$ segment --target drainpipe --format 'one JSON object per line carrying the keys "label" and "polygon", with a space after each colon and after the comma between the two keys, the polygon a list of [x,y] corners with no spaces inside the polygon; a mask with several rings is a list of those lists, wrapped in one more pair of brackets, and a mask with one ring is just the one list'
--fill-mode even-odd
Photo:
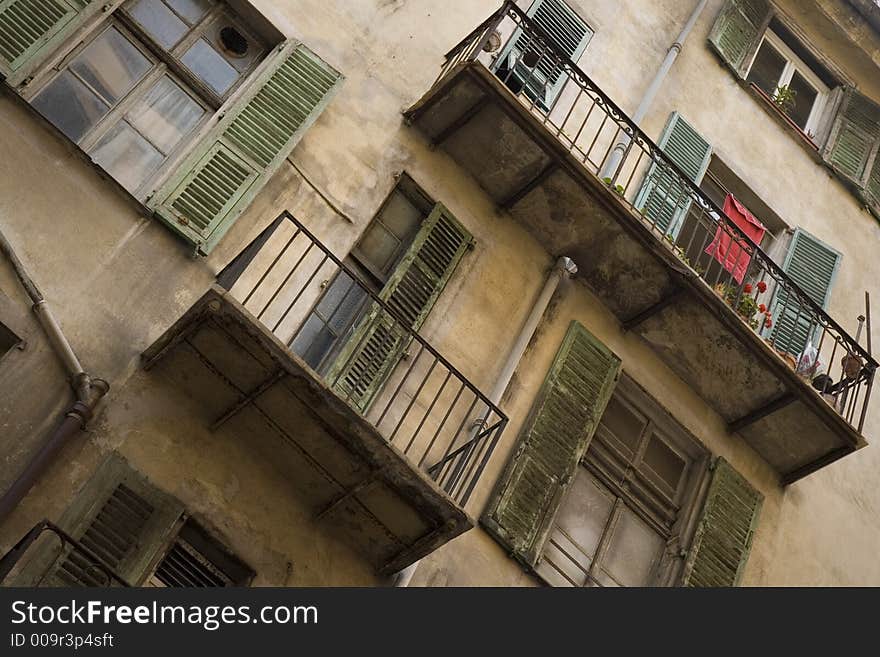
{"label": "drainpipe", "polygon": [[[577,265],[569,257],[559,257],[549,275],[527,318],[524,323],[489,396],[489,400],[495,405],[499,404],[508,387],[526,349],[544,315],[553,295],[564,277],[573,277],[577,272]],[[396,574],[394,587],[407,587],[413,576],[420,562],[418,561]],[[477,419],[474,434],[482,428],[483,420]],[[490,409],[486,408],[478,417],[486,418]]]}
{"label": "drainpipe", "polygon": [[0,522],[4,519],[24,498],[67,441],[85,427],[97,404],[109,389],[109,384],[100,378],[92,378],[86,373],[42,294],[28,274],[5,235],[0,230],[0,251],[10,262],[19,280],[33,303],[32,308],[50,343],[68,373],[70,382],[76,394],[76,400],[67,410],[62,421],[54,430],[42,447],[0,499]]}
{"label": "drainpipe", "polygon": [[[643,121],[666,77],[681,51],[696,22],[708,3],[708,0],[701,0],[695,8],[681,32],[670,47],[662,64],[652,80],[639,105],[631,118],[633,123],[638,127]],[[601,179],[612,177],[619,166],[631,141],[631,136],[623,135],[616,144],[600,174]]]}

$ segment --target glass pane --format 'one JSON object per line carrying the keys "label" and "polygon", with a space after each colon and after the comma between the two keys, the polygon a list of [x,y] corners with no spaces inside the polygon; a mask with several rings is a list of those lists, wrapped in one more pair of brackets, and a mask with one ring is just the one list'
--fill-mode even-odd
{"label": "glass pane", "polygon": [[67,71],[63,72],[35,97],[32,103],[35,108],[69,138],[74,141],[78,141],[109,111],[109,107],[103,102],[79,80]]}
{"label": "glass pane", "polygon": [[422,220],[423,216],[421,212],[402,192],[395,190],[384,207],[381,214],[381,220],[401,241],[405,241],[416,232]]}
{"label": "glass pane", "polygon": [[805,129],[817,97],[817,90],[796,70],[789,85],[790,91],[794,94],[793,105],[789,108],[787,112],[794,122],[803,129]]}
{"label": "glass pane", "polygon": [[388,274],[395,263],[401,250],[401,242],[380,223],[374,221],[369,227],[357,246],[357,250],[376,270]]}
{"label": "glass pane", "polygon": [[159,167],[165,158],[161,153],[124,121],[119,121],[99,142],[91,152],[92,159],[128,190],[133,192],[143,183],[145,179]]}
{"label": "glass pane", "polygon": [[115,28],[109,28],[94,41],[70,64],[70,69],[94,89],[108,104],[113,105],[128,93],[134,86],[150,69],[152,65],[145,55],[141,52]]}
{"label": "glass pane", "polygon": [[210,26],[205,35],[210,44],[235,68],[240,72],[244,72],[252,68],[254,64],[262,55],[263,49],[233,23],[229,18],[224,16]]}
{"label": "glass pane", "polygon": [[685,470],[686,462],[658,437],[655,433],[647,445],[644,457],[644,463],[648,466],[659,476],[663,483],[667,484],[673,493],[678,489],[678,485]]}
{"label": "glass pane", "polygon": [[224,95],[238,79],[238,72],[218,53],[204,39],[198,39],[182,57],[182,62],[200,79],[219,95]]}
{"label": "glass pane", "polygon": [[584,468],[579,467],[570,490],[556,517],[555,525],[568,536],[581,552],[590,557],[594,555],[612,510],[614,500],[610,493],[599,484]]}
{"label": "glass pane", "polygon": [[165,49],[171,49],[189,30],[188,26],[179,18],[164,4],[158,0],[139,0],[127,11],[144,29],[152,37]]}
{"label": "glass pane", "polygon": [[172,8],[191,25],[197,23],[211,8],[214,4],[209,0],[166,0],[167,4]]}
{"label": "glass pane", "polygon": [[649,585],[656,564],[662,555],[665,544],[664,539],[650,528],[627,508],[623,506],[621,515],[615,527],[602,567],[618,584],[631,587]]}
{"label": "glass pane", "polygon": [[361,287],[354,284],[346,273],[340,273],[319,303],[316,310],[334,331],[339,334],[349,327],[362,305],[367,295]]}
{"label": "glass pane", "polygon": [[765,40],[760,47],[748,76],[747,80],[755,84],[773,98],[787,61]]}
{"label": "glass pane", "polygon": [[311,314],[303,325],[300,331],[290,346],[293,352],[302,358],[313,369],[317,370],[323,358],[332,347],[336,339],[316,314]]}
{"label": "glass pane", "polygon": [[600,422],[623,444],[615,446],[623,450],[626,455],[631,458],[635,455],[640,437],[646,423],[642,418],[636,415],[616,397],[612,397]]}
{"label": "glass pane", "polygon": [[168,77],[162,77],[127,114],[130,123],[166,155],[186,137],[205,114],[205,110]]}

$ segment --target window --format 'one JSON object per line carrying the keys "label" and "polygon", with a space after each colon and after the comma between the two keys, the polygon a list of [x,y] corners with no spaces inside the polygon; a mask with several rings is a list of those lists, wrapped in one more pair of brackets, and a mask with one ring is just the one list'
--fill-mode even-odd
{"label": "window", "polygon": [[0,25],[28,25],[28,29],[0,50],[0,76],[93,160],[147,207],[148,211],[203,255],[210,252],[282,164],[340,86],[341,75],[297,39],[287,39],[253,8],[245,8],[247,22],[219,0],[132,0],[110,14],[100,2],[60,3],[48,13],[43,3],[30,0],[5,0],[0,3]]}
{"label": "window", "polygon": [[800,129],[810,137],[815,137],[829,93],[829,87],[774,31],[768,30],[764,35],[746,78],[750,82],[758,87],[779,106]]}
{"label": "window", "polygon": [[[346,260],[346,264],[353,269],[374,293],[378,294],[387,282],[390,275],[409,248],[421,224],[430,214],[435,205],[408,176],[403,175]],[[368,305],[368,295],[364,288],[356,283],[347,273],[341,270],[328,286],[322,297],[291,343],[291,348],[316,371],[322,374],[326,372],[341,344],[343,337],[347,334]]]}
{"label": "window", "polygon": [[[664,417],[658,407],[638,393],[634,384],[624,379],[606,408],[596,434],[557,515],[536,571],[548,584],[560,586],[646,586],[661,584],[681,548],[681,529],[690,514],[705,461],[705,453],[682,429]],[[625,396],[623,389],[633,392]]]}
{"label": "window", "polygon": [[267,48],[247,32],[227,9],[208,0],[137,0],[123,8],[87,42],[71,52],[62,68],[42,83],[31,100],[34,107],[136,197],[146,197],[162,164],[182,149],[201,125],[262,58]]}
{"label": "window", "polygon": [[184,522],[175,538],[147,581],[146,585],[156,587],[217,587],[246,586],[252,579],[254,575],[253,571],[230,552],[193,520],[189,518]]}
{"label": "window", "polygon": [[19,583],[23,585],[88,587],[116,585],[89,555],[94,555],[104,567],[114,572],[130,585],[173,586],[227,586],[248,584],[254,573],[186,515],[181,502],[154,486],[119,457],[113,454],[99,468],[75,498],[58,523],[88,552],[73,550],[70,546],[53,541],[42,545],[22,571]]}
{"label": "window", "polygon": [[527,12],[535,25],[551,38],[552,52],[548,50],[532,36],[518,28],[497,61],[496,68],[497,75],[515,93],[524,93],[545,110],[549,110],[562,90],[566,77],[558,59],[569,60],[576,63],[586,48],[593,34],[593,30],[582,19],[564,0],[535,0]]}
{"label": "window", "polygon": [[[568,586],[670,585],[680,583],[696,586],[735,586],[745,568],[763,497],[723,459],[717,459],[699,519],[695,516],[708,455],[667,413],[627,376],[619,377],[621,360],[576,320],[572,322],[530,412],[508,464],[483,515],[482,524],[516,558],[550,584]],[[687,560],[681,557],[689,544]]]}

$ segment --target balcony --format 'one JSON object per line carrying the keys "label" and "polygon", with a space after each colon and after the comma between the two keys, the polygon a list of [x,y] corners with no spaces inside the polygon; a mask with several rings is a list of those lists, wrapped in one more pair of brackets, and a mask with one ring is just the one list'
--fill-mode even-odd
{"label": "balcony", "polygon": [[[730,432],[751,445],[778,473],[783,484],[791,483],[866,445],[862,433],[877,362],[724,214],[576,65],[560,53],[549,37],[512,2],[505,4],[450,52],[433,87],[405,114],[407,121],[467,170],[502,210],[526,227],[551,254],[570,256],[579,264],[579,275],[617,317],[624,328],[637,334],[728,423]],[[800,357],[808,343],[818,350],[818,361]],[[771,322],[756,310],[762,302],[773,310]],[[682,228],[670,233],[672,223]]]}
{"label": "balcony", "polygon": [[[508,421],[505,415],[360,279],[354,271],[337,258],[296,219],[286,213],[278,217],[220,275],[216,284],[144,354],[145,368],[156,371],[197,403],[211,431],[228,432],[262,453],[283,472],[314,513],[314,522],[359,548],[381,574],[402,569],[474,525],[466,505]],[[300,355],[302,342],[312,340],[310,317],[322,309],[322,293],[342,289],[347,308],[356,307],[358,319],[338,335],[333,367],[311,367]],[[329,327],[342,303],[326,320]]]}

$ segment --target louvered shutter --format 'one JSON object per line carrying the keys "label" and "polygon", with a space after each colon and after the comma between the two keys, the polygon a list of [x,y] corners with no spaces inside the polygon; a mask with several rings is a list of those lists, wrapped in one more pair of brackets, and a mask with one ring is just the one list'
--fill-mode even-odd
{"label": "louvered shutter", "polygon": [[[437,204],[416,235],[411,246],[378,296],[406,323],[406,328],[418,331],[472,241],[472,237],[442,204]],[[357,326],[336,360],[328,375],[328,379],[340,395],[359,410],[365,411],[409,345],[409,335],[403,326],[377,304],[373,304]]]}
{"label": "louvered shutter", "polygon": [[878,151],[868,181],[865,191],[864,198],[868,206],[877,218],[880,219],[880,151]]}
{"label": "louvered shutter", "polygon": [[773,13],[772,5],[766,0],[729,0],[720,13],[710,33],[709,40],[712,47],[721,57],[739,76],[743,75],[757,48]]}
{"label": "louvered shutter", "polygon": [[[565,82],[564,70],[555,59],[554,54],[576,63],[584,51],[593,33],[587,24],[562,0],[536,0],[528,10],[527,14],[544,34],[551,39],[554,52],[548,52],[528,34],[519,28],[511,39],[507,50],[499,60],[507,62],[513,69],[513,74],[525,85],[530,96],[538,99],[544,108],[551,107]],[[522,55],[533,49],[539,55],[543,55],[534,69],[521,63]]]}
{"label": "louvered shutter", "polygon": [[683,585],[693,587],[732,587],[739,584],[747,562],[764,497],[724,459],[720,458],[715,463],[713,476],[699,523],[685,566]]}
{"label": "louvered shutter", "polygon": [[[691,192],[680,176],[665,163],[658,162],[651,166],[636,200],[636,206],[661,232],[676,236],[685,215],[691,204]],[[708,142],[676,112],[673,112],[657,146],[698,186],[703,178],[710,162],[712,149]]]}
{"label": "louvered shutter", "polygon": [[[107,566],[131,585],[138,585],[170,537],[184,509],[179,502],[154,487],[118,457],[112,455],[99,469],[82,490],[59,522],[61,526]],[[103,586],[110,585],[87,557],[67,547],[55,561],[49,573],[40,583],[44,586]]]}
{"label": "louvered shutter", "polygon": [[14,87],[31,75],[38,65],[47,59],[64,40],[109,4],[111,8],[119,3],[82,0],[0,0],[0,73],[9,85]]}
{"label": "louvered shutter", "polygon": [[500,480],[483,520],[483,525],[519,559],[531,567],[535,564],[564,495],[588,447],[617,382],[621,360],[578,322],[572,322],[532,408],[512,458]]}
{"label": "louvered shutter", "polygon": [[[831,289],[841,258],[840,254],[799,228],[795,233],[783,268],[809,297],[823,309],[827,307]],[[811,319],[812,315],[808,308],[802,306],[793,295],[783,289],[779,289],[772,304],[774,325],[771,336],[776,349],[797,355],[802,352],[812,334],[818,327]]]}
{"label": "louvered shutter", "polygon": [[849,87],[844,93],[843,99],[834,120],[828,142],[823,150],[824,159],[839,175],[863,188],[868,185],[880,145],[880,106]]}
{"label": "louvered shutter", "polygon": [[205,255],[213,248],[289,154],[307,129],[321,113],[340,84],[340,75],[306,47],[294,41],[288,41],[277,49],[263,64],[240,96],[230,100],[229,105],[218,112],[219,121],[207,132],[169,180],[151,198],[149,204],[155,214]]}

